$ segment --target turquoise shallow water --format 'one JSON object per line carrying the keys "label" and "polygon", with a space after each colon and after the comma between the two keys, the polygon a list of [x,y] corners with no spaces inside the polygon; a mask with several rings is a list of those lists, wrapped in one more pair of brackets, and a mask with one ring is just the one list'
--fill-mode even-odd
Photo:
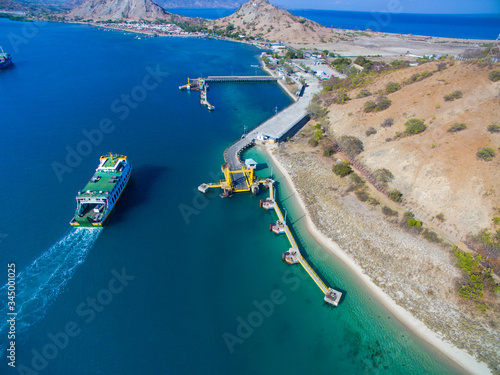
{"label": "turquoise shallow water", "polygon": [[[222,200],[215,191],[203,197],[195,190],[199,184],[219,178],[223,150],[247,128],[252,128],[291,102],[276,84],[212,84],[208,99],[217,108],[212,114],[198,104],[198,94],[178,91],[187,78],[207,74],[254,74],[258,49],[237,43],[181,38],[136,38],[132,35],[73,25],[16,23],[0,19],[0,45],[13,54],[15,66],[0,73],[2,136],[0,140],[2,213],[0,217],[0,266],[7,282],[7,263],[15,262],[18,270],[17,374],[29,368],[41,374],[282,374],[451,374],[457,371],[423,344],[370,296],[350,273],[307,234],[298,209],[285,184],[279,183],[279,192],[304,252],[327,282],[347,292],[344,302],[336,309],[324,304],[319,290],[302,269],[281,262],[281,253],[289,248],[285,238],[272,235],[267,228],[275,214],[258,209],[259,196],[241,195]],[[74,211],[74,195],[89,179],[100,155],[110,151],[128,155],[134,167],[132,180],[105,229],[91,232],[74,230],[67,225]],[[86,148],[84,130],[95,133],[102,121],[109,127]],[[256,148],[247,152],[264,166],[270,164]],[[6,326],[0,324],[0,347],[5,350]],[[65,161],[70,150],[79,150],[82,159]],[[0,316],[5,317],[6,289],[2,289]],[[15,373],[3,358],[0,362],[2,373]],[[54,161],[71,169],[57,176]],[[258,173],[263,177],[271,173],[263,167]]]}

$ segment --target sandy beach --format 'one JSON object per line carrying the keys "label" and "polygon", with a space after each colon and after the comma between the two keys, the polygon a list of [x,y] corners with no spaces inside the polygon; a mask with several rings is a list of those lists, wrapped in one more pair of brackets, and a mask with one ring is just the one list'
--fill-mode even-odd
{"label": "sandy beach", "polygon": [[414,317],[411,313],[400,306],[387,294],[378,286],[370,278],[358,264],[335,242],[319,230],[314,223],[301,195],[288,171],[280,160],[273,153],[277,146],[266,146],[261,148],[263,149],[272,162],[283,175],[287,183],[295,195],[300,206],[306,216],[307,229],[314,238],[348,267],[366,286],[372,293],[401,323],[434,348],[438,350],[468,373],[480,375],[489,374],[493,374],[486,364],[478,361],[468,353],[445,341],[437,334],[430,329],[421,321]]}

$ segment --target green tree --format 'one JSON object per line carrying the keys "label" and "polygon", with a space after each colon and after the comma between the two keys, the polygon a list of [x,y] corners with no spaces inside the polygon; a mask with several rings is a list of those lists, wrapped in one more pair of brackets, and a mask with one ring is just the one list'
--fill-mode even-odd
{"label": "green tree", "polygon": [[383,206],[382,209],[382,213],[387,216],[398,216],[398,212],[386,206]]}
{"label": "green tree", "polygon": [[374,64],[373,61],[372,61],[368,59],[363,56],[358,56],[354,62],[354,63],[361,66],[368,71],[369,70],[371,69]]}
{"label": "green tree", "polygon": [[388,82],[386,86],[385,91],[388,94],[393,93],[399,90],[401,86],[400,85],[399,83],[392,82]]}
{"label": "green tree", "polygon": [[288,60],[293,59],[297,57],[296,53],[292,50],[287,50],[286,54],[285,55],[285,59]]}
{"label": "green tree", "polygon": [[387,184],[392,181],[394,177],[393,173],[389,170],[385,168],[380,168],[382,169],[377,169],[374,173],[374,177],[379,181],[385,184]]}
{"label": "green tree", "polygon": [[325,116],[327,112],[327,108],[322,107],[318,102],[312,101],[307,108],[307,112],[310,116],[313,119],[317,120]]}
{"label": "green tree", "polygon": [[391,118],[387,118],[382,122],[381,126],[384,127],[391,127],[394,123],[394,122],[393,118],[389,117]]}
{"label": "green tree", "polygon": [[370,91],[366,89],[361,89],[363,90],[360,90],[356,97],[357,98],[363,98],[371,95],[371,92]]}
{"label": "green tree", "polygon": [[491,161],[495,155],[495,150],[489,147],[481,147],[483,148],[479,148],[477,152],[477,157],[478,157],[483,160],[487,161]]}
{"label": "green tree", "polygon": [[399,191],[395,189],[392,189],[388,194],[389,198],[395,202],[399,203],[403,200],[402,199],[403,194]]}
{"label": "green tree", "polygon": [[456,99],[459,99],[463,97],[463,92],[459,90],[458,90],[451,92],[444,96],[445,101],[452,101]]}
{"label": "green tree", "polygon": [[489,126],[488,124],[487,130],[492,133],[500,133],[500,126],[496,124],[490,124]]}
{"label": "green tree", "polygon": [[467,127],[465,123],[455,123],[455,124],[451,126],[448,130],[448,132],[457,132],[466,129]]}
{"label": "green tree", "polygon": [[406,129],[405,133],[410,134],[418,134],[426,130],[426,125],[425,125],[423,120],[415,118],[412,118],[405,122]]}
{"label": "green tree", "polygon": [[331,63],[334,68],[339,71],[341,71],[348,67],[352,62],[352,60],[347,58],[340,57],[336,59]]}
{"label": "green tree", "polygon": [[382,95],[377,98],[377,111],[385,110],[386,109],[390,107],[391,103],[392,103],[390,99]]}
{"label": "green tree", "polygon": [[339,146],[342,151],[351,156],[355,156],[361,153],[364,149],[363,142],[357,138],[352,136],[344,136],[346,135],[339,137],[338,142]]}
{"label": "green tree", "polygon": [[344,161],[335,165],[332,167],[332,171],[337,175],[341,177],[344,177],[348,175],[353,171],[348,162]]}
{"label": "green tree", "polygon": [[494,70],[489,73],[489,79],[494,82],[496,82],[500,80],[500,70]]}
{"label": "green tree", "polygon": [[312,135],[308,142],[312,147],[314,147],[318,146],[319,143],[317,139],[313,136]]}
{"label": "green tree", "polygon": [[364,112],[369,113],[369,112],[373,112],[377,110],[377,105],[375,101],[370,100],[366,102],[365,101],[364,108]]}

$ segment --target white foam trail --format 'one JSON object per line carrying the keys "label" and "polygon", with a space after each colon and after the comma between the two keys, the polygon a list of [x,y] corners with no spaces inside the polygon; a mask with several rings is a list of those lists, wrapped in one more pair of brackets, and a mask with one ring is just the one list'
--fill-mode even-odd
{"label": "white foam trail", "polygon": [[[25,269],[16,276],[16,332],[20,333],[41,320],[45,315],[47,309],[62,291],[79,265],[83,263],[88,253],[94,244],[102,230],[94,228],[90,229],[82,228],[75,228],[50,248]],[[0,326],[0,337],[6,337],[6,331],[9,327],[5,319]],[[0,317],[7,317],[7,303],[1,307]],[[7,284],[0,289],[0,296],[7,296]]]}

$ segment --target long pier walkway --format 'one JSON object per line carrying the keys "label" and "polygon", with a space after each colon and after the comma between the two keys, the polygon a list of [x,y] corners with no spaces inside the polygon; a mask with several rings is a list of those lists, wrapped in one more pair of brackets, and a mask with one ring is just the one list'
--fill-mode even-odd
{"label": "long pier walkway", "polygon": [[[298,251],[297,252],[296,257],[299,262],[311,277],[325,295],[327,295],[329,292],[328,288],[311,267]],[[279,220],[285,224],[285,233],[290,243],[293,250],[298,250],[298,247],[292,234],[291,233],[289,228],[277,203],[275,203],[275,210],[277,214]]]}
{"label": "long pier walkway", "polygon": [[207,82],[275,82],[279,79],[277,77],[269,76],[264,76],[210,76],[202,78],[201,79]]}
{"label": "long pier walkway", "polygon": [[278,217],[279,222],[283,223],[285,233],[291,245],[291,249],[286,253],[293,261],[290,263],[300,263],[316,284],[321,290],[325,296],[324,300],[333,305],[337,306],[343,293],[332,288],[327,287],[320,277],[316,273],[309,264],[303,257],[300,252],[297,244],[294,238],[276,201],[274,195],[274,180],[266,180],[269,187],[269,197],[268,202],[272,202],[272,205]]}

